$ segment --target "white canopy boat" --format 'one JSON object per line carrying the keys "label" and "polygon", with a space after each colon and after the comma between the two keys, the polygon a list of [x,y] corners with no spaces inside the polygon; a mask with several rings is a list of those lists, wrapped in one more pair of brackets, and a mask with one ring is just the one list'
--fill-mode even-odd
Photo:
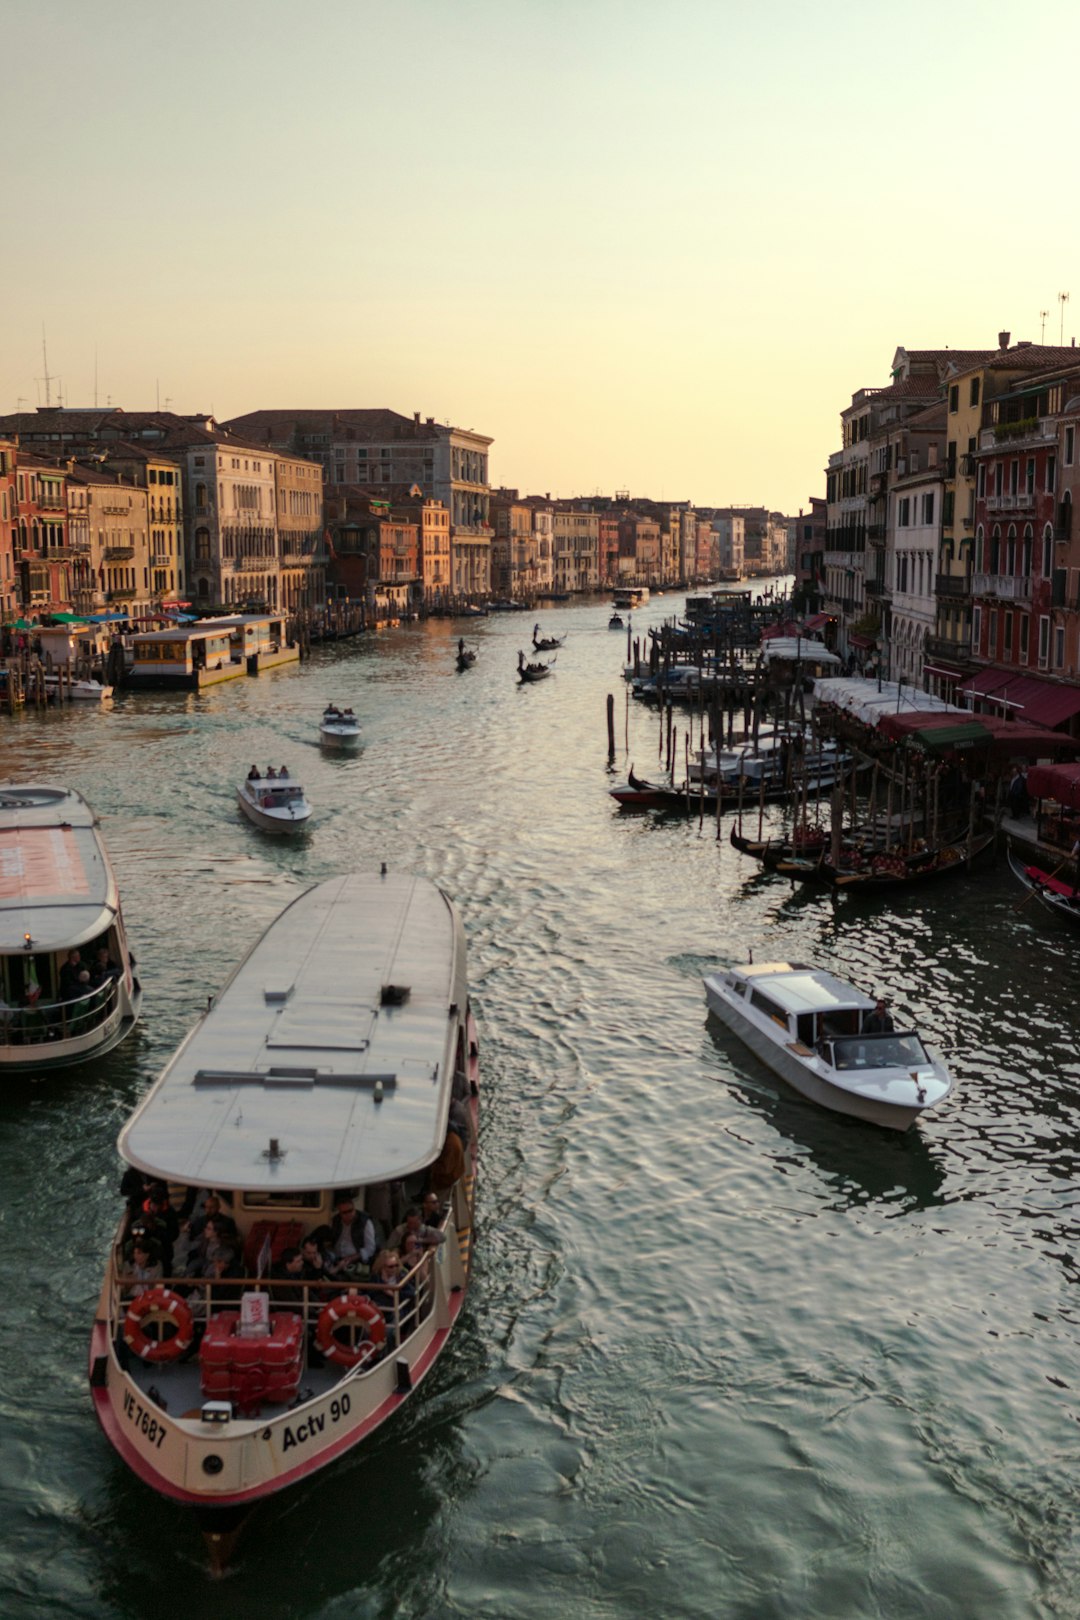
{"label": "white canopy boat", "polygon": [[704,978],[708,1009],[745,1042],[763,1061],[805,1097],[825,1107],[892,1129],[905,1130],[926,1110],[944,1101],[954,1082],[940,1055],[926,1048],[913,1030],[872,1033],[865,1028],[876,1001],[825,970],[784,962],[736,967]]}
{"label": "white canopy boat", "polygon": [[71,1065],[107,1052],[132,1030],[140,1014],[141,990],[126,940],[116,880],[93,811],[76,791],[57,786],[0,784],[0,1071],[15,1072]]}
{"label": "white canopy boat", "polygon": [[351,748],[361,741],[361,730],[359,721],[351,709],[340,710],[334,705],[329,705],[323,712],[320,722],[320,740],[323,745],[336,748]]}
{"label": "white canopy boat", "polygon": [[93,678],[67,679],[55,674],[44,676],[46,692],[51,697],[59,696],[73,701],[94,702],[102,702],[113,698],[114,688],[110,685],[104,684]]}
{"label": "white canopy boat", "polygon": [[273,777],[263,776],[245,779],[238,790],[238,802],[242,810],[255,825],[268,832],[291,834],[303,831],[312,813],[312,807],[305,797],[303,787],[291,777],[278,775]]}
{"label": "white canopy boat", "polygon": [[[125,1260],[126,1216],[112,1242],[92,1335],[89,1369],[95,1412],[111,1444],[140,1480],[168,1498],[197,1508],[214,1565],[222,1567],[240,1523],[255,1503],[304,1480],[361,1441],[394,1413],[434,1366],[462,1309],[470,1272],[478,1117],[478,1039],[469,1004],[463,924],[450,898],[426,879],[388,874],[346,874],[310,889],[286,907],[239,966],[120,1132],[119,1152],[133,1170],[179,1189],[218,1189],[234,1223],[242,1261],[227,1281],[167,1277],[142,1294],[132,1287]],[[426,1182],[441,1201],[437,1237],[397,1283],[376,1282],[362,1269],[346,1281],[264,1279],[265,1262],[327,1225],[343,1200],[385,1222],[401,1220],[395,1188],[412,1200]],[[466,1145],[448,1125],[465,1113]]]}

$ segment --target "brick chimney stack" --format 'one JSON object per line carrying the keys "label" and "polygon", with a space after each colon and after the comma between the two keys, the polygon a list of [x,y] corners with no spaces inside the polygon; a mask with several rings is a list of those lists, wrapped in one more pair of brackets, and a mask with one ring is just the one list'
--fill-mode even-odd
{"label": "brick chimney stack", "polygon": [[1009,346],[1011,335],[1008,331],[1002,331],[998,335],[999,348],[1003,351],[1007,350]]}

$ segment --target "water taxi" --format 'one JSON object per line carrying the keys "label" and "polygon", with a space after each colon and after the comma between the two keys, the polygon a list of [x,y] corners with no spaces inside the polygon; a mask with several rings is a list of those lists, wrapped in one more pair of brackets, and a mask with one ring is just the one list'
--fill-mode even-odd
{"label": "water taxi", "polygon": [[[126,1215],[113,1237],[92,1333],[88,1372],[95,1409],[108,1440],[136,1475],[154,1491],[196,1509],[215,1567],[223,1567],[239,1526],[254,1504],[313,1476],[391,1418],[434,1366],[460,1314],[470,1274],[478,1117],[478,1038],[469,1002],[463,924],[449,897],[427,880],[383,872],[340,876],[308,890],[286,907],[238,967],[121,1131],[118,1148],[131,1173],[166,1185],[175,1203],[216,1190],[236,1246],[227,1282],[200,1269],[157,1279],[150,1288],[133,1281],[127,1252],[133,1217]],[[287,1271],[300,1245],[319,1246],[344,1202],[368,1213],[380,1244],[425,1189],[439,1210],[422,1253],[393,1280],[360,1267],[342,1281]]]}
{"label": "water taxi", "polygon": [[618,612],[631,612],[644,606],[649,600],[650,592],[648,587],[615,588],[613,595],[613,611]]}
{"label": "water taxi", "polygon": [[805,1097],[823,1106],[891,1129],[906,1130],[922,1113],[946,1099],[954,1081],[940,1056],[924,1046],[915,1030],[896,1031],[876,1001],[825,970],[781,962],[735,967],[704,979],[708,1008],[763,1061]]}
{"label": "water taxi", "polygon": [[340,709],[332,704],[326,707],[321,716],[319,730],[320,742],[326,747],[342,749],[351,749],[358,745],[361,739],[361,730],[360,723],[351,708]]}
{"label": "water taxi", "polygon": [[240,785],[237,796],[240,809],[261,830],[274,833],[296,834],[304,830],[312,814],[312,806],[305,796],[303,788],[296,780],[280,773],[273,776],[248,776]]}
{"label": "water taxi", "polygon": [[0,784],[0,1071],[16,1072],[71,1065],[109,1051],[132,1030],[139,1016],[141,991],[126,939],[116,881],[94,812],[76,791],[59,786]]}

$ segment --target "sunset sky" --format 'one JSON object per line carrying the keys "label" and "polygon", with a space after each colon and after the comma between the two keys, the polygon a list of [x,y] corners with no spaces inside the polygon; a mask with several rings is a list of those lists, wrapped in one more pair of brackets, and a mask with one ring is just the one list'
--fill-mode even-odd
{"label": "sunset sky", "polygon": [[1080,7],[1051,0],[1026,13],[1001,4],[690,0],[201,0],[0,0],[5,69],[0,110],[5,186],[0,344],[0,409],[45,404],[44,326],[53,403],[92,406],[95,402],[231,416],[260,407],[394,407],[493,435],[491,481],[564,496],[617,489],[704,504],[758,503],[790,513],[824,490],[824,463],[839,443],[838,413],[859,386],[884,384],[895,347],[995,347],[998,331],[1052,343],[1080,332],[1080,223],[1072,188],[1077,118],[1070,93],[1051,88],[1080,47]]}

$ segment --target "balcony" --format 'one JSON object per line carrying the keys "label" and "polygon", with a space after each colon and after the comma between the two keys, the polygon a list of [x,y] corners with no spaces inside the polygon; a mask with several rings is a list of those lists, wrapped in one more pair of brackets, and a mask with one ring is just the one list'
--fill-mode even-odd
{"label": "balcony", "polygon": [[1031,513],[1035,512],[1037,497],[1035,491],[986,496],[986,505],[988,513]]}
{"label": "balcony", "polygon": [[173,559],[170,553],[166,552],[154,552],[151,557],[151,566],[160,568],[169,566]]}
{"label": "balcony", "polygon": [[277,557],[264,557],[247,555],[233,559],[233,565],[235,572],[247,572],[264,571],[275,568],[277,564]]}
{"label": "balcony", "polygon": [[939,598],[961,599],[965,600],[971,597],[971,581],[967,577],[938,573],[935,579],[935,595]]}
{"label": "balcony", "polygon": [[129,560],[135,557],[135,545],[119,544],[105,546],[103,553],[103,557],[105,561]]}
{"label": "balcony", "polygon": [[976,573],[972,577],[972,594],[1008,601],[1030,601],[1032,594],[1032,582],[1030,578],[1008,575]]}
{"label": "balcony", "polygon": [[977,461],[975,455],[969,452],[960,456],[959,461],[959,475],[966,478],[972,478],[976,476]]}
{"label": "balcony", "polygon": [[134,584],[116,587],[106,592],[106,601],[112,603],[132,600],[137,594],[138,588]]}
{"label": "balcony", "polygon": [[929,659],[951,660],[955,662],[964,662],[971,656],[971,638],[969,634],[957,640],[945,637],[929,636],[925,638],[924,647],[925,657]]}
{"label": "balcony", "polygon": [[886,524],[874,523],[867,526],[867,537],[868,541],[880,544],[884,542],[886,538]]}
{"label": "balcony", "polygon": [[979,444],[980,450],[1004,450],[1009,451],[1026,447],[1037,447],[1050,441],[1056,442],[1058,436],[1057,419],[1049,418],[1045,419],[1028,418],[1012,423],[1003,423],[981,430]]}

